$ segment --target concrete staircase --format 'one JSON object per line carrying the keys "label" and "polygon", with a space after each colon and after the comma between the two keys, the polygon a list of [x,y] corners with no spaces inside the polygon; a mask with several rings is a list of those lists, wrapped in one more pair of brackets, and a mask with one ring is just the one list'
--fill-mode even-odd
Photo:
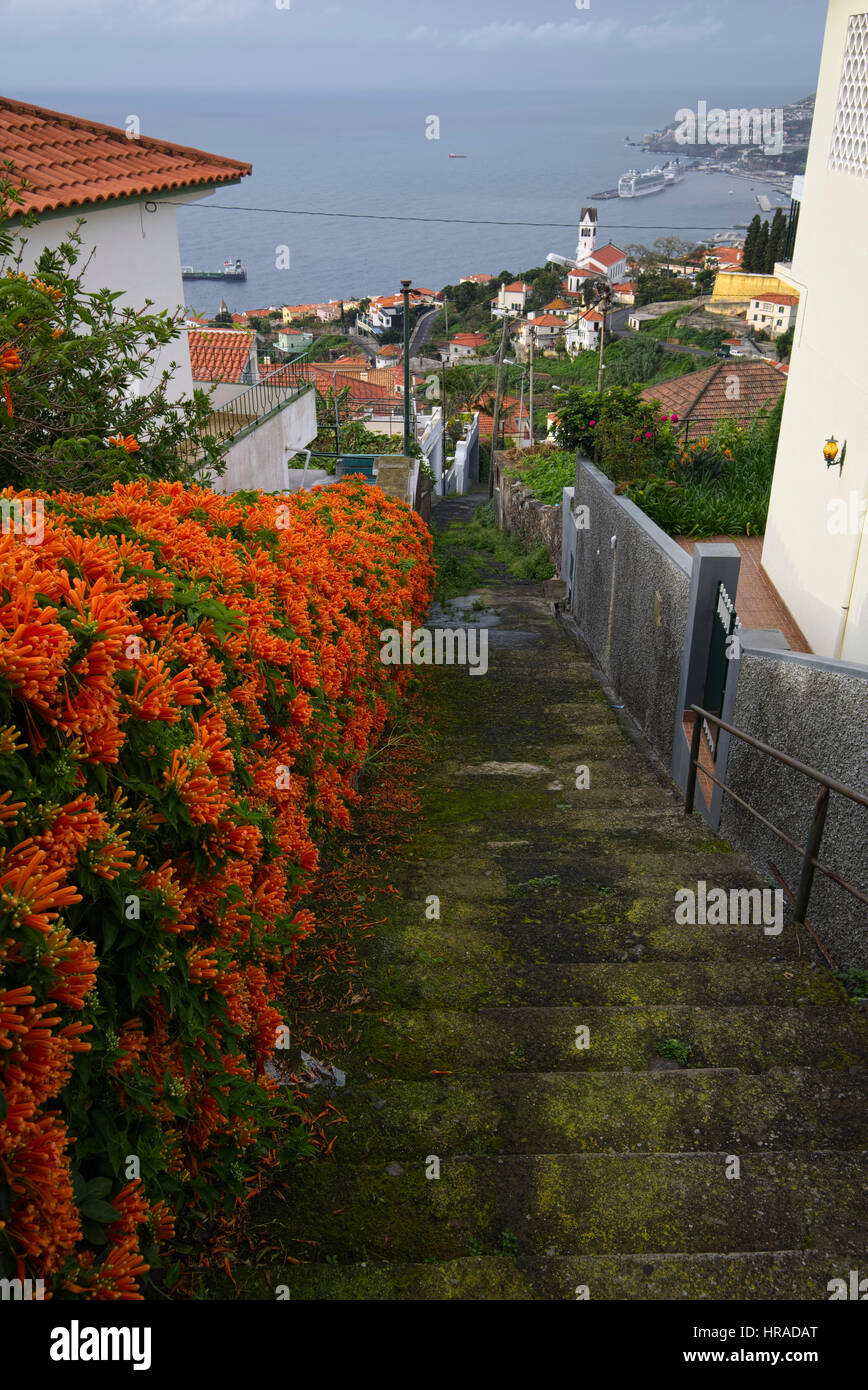
{"label": "concrete staircase", "polygon": [[[273,1298],[276,1285],[288,1285],[292,1299],[828,1299],[827,1282],[866,1262],[865,1163],[868,1025],[815,954],[807,933],[766,936],[761,926],[679,926],[674,923],[674,893],[701,880],[725,888],[757,885],[752,869],[695,818],[685,821],[677,795],[639,754],[592,677],[587,658],[564,637],[538,587],[498,581],[480,592],[498,622],[489,630],[489,674],[442,667],[433,676],[440,745],[420,781],[426,816],[412,855],[394,866],[390,918],[368,945],[367,997],[354,1009],[312,1019],[314,1034],[343,1041],[336,1060],[349,1079],[334,1101],[348,1118],[330,1159],[294,1166],[253,1204],[250,1224],[272,1251],[257,1265],[235,1273],[243,1298]],[[577,766],[590,768],[590,787],[575,787]],[[282,1264],[281,1251],[305,1264]]]}

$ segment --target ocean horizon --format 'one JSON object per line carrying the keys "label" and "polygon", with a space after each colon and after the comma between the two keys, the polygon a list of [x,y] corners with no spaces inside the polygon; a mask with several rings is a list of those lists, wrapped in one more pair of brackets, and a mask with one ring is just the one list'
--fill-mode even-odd
{"label": "ocean horizon", "polygon": [[[197,203],[178,207],[181,263],[211,270],[239,257],[248,269],[246,282],[185,282],[187,307],[213,317],[222,297],[233,312],[284,304],[398,292],[402,277],[434,290],[474,272],[518,272],[543,263],[549,252],[573,255],[580,208],[629,168],[649,169],[663,158],[624,144],[671,122],[680,106],[695,108],[699,99],[718,106],[781,106],[807,95],[798,86],[740,89],[734,85],[716,93],[633,91],[628,93],[551,91],[329,92],[256,93],[215,91],[61,92],[20,93],[20,98],[122,128],[135,115],[144,134],[252,163],[253,175]],[[690,171],[679,185],[642,199],[599,202],[600,238],[624,246],[671,234],[696,243],[751,221],[763,182]],[[686,146],[684,156],[703,152]],[[376,220],[380,216],[421,220]]]}

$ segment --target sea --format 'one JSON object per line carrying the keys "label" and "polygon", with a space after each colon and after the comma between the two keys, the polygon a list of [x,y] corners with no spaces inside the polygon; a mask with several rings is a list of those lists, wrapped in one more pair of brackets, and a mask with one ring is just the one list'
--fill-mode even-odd
{"label": "sea", "polygon": [[[806,94],[780,85],[759,91],[733,85],[718,91],[540,91],[300,92],[20,92],[20,98],[126,129],[134,117],[141,133],[251,163],[253,174],[197,203],[178,206],[181,263],[209,269],[240,257],[247,270],[246,282],[185,282],[188,308],[212,317],[223,298],[232,312],[286,304],[397,293],[403,278],[435,291],[473,272],[517,272],[542,264],[549,252],[573,255],[580,208],[598,191],[613,188],[625,169],[649,169],[663,159],[625,144],[674,121],[676,111],[705,99],[709,105],[779,107]],[[789,202],[763,182],[692,171],[676,186],[641,199],[598,201],[599,241],[611,240],[622,247],[672,234],[694,243],[746,224],[758,210],[757,195],[765,192],[774,207]]]}

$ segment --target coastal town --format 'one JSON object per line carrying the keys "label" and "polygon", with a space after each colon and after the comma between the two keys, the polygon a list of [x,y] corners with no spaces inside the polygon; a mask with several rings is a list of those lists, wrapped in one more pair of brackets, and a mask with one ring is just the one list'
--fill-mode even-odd
{"label": "coastal town", "polygon": [[[634,376],[651,394],[661,382],[678,381],[682,400],[714,359],[739,358],[756,362],[766,387],[763,398],[773,403],[783,390],[799,300],[797,291],[773,272],[776,260],[784,260],[798,219],[800,179],[791,180],[792,201],[787,216],[757,217],[744,234],[732,233],[728,243],[692,246],[667,237],[654,245],[622,248],[602,238],[596,206],[580,209],[574,257],[551,253],[542,265],[514,274],[473,271],[437,291],[409,284],[408,297],[409,378],[414,426],[421,433],[431,406],[454,380],[469,398],[452,404],[478,406],[480,438],[487,443],[492,435],[498,358],[505,362],[498,408],[498,443],[522,448],[553,436],[557,392],[596,378],[598,357],[604,371],[637,348]],[[405,387],[403,295],[398,293],[314,303],[275,305],[230,314],[224,303],[212,321],[189,311],[185,320],[195,383],[207,389],[254,384],[297,360],[323,395],[345,392],[348,417],[364,422],[372,434],[400,435]],[[722,413],[747,420],[746,406],[735,403]]]}
{"label": "coastal town", "polygon": [[[827,21],[789,85],[816,94],[786,106],[717,108],[704,98],[628,147],[634,164],[598,195],[561,188],[531,221],[494,176],[487,188],[458,141],[419,195],[357,206],[346,175],[363,147],[379,172],[404,148],[421,168],[425,120],[395,136],[392,108],[376,85],[342,109],[330,86],[296,141],[282,93],[259,106],[241,91],[225,153],[88,115],[16,95],[0,97],[0,1119],[0,1307],[34,1365],[108,1360],[230,1381],[250,1373],[250,1352],[285,1360],[290,1302],[337,1302],[592,1301],[584,1339],[607,1356],[630,1320],[625,1369],[704,1359],[707,1339],[734,1361],[816,1360],[836,1380],[835,1351],[864,1347],[864,1327],[826,1303],[865,1300],[868,1019],[868,455],[865,234],[868,223],[868,15],[829,0]],[[584,95],[573,64],[611,61],[620,116],[626,56],[646,71],[649,24],[575,19],[416,30],[393,49],[363,1],[340,12],[353,41],[337,74],[334,14],[288,3],[247,13],[244,34],[284,35],[297,67],[347,83],[370,41],[405,60],[440,47],[475,76],[480,52],[570,62],[564,104]],[[247,290],[244,244],[215,246],[214,226],[286,228],[292,215],[316,220],[329,299],[303,302],[303,278],[271,272],[289,246],[262,235],[270,296]],[[694,64],[741,60],[745,37],[728,14],[657,29],[656,62],[688,92]],[[619,222],[616,199],[691,205],[685,178],[708,190],[715,221]],[[262,150],[294,185],[292,209],[258,196],[253,166]],[[183,24],[166,27],[181,57],[205,45],[198,5],[176,0]],[[752,180],[746,223],[715,229],[730,194],[719,174]],[[425,266],[443,226],[447,166],[463,240]],[[241,44],[227,44],[223,89],[192,112],[202,131],[225,104]],[[757,9],[754,80],[761,90],[774,24]],[[156,14],[119,6],[112,20],[145,43]],[[213,221],[183,250],[186,213],[215,196]],[[540,90],[517,115],[546,131],[551,93]],[[390,284],[387,223],[411,249]],[[541,173],[501,140],[517,182]],[[272,143],[244,145],[270,109]],[[253,1301],[273,1315],[243,1322]]]}

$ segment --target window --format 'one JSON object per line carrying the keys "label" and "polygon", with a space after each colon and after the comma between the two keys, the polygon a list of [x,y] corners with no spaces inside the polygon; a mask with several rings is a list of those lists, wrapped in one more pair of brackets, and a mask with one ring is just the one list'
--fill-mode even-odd
{"label": "window", "polygon": [[831,147],[828,160],[829,169],[849,173],[862,178],[868,176],[868,13],[850,15],[847,33]]}

